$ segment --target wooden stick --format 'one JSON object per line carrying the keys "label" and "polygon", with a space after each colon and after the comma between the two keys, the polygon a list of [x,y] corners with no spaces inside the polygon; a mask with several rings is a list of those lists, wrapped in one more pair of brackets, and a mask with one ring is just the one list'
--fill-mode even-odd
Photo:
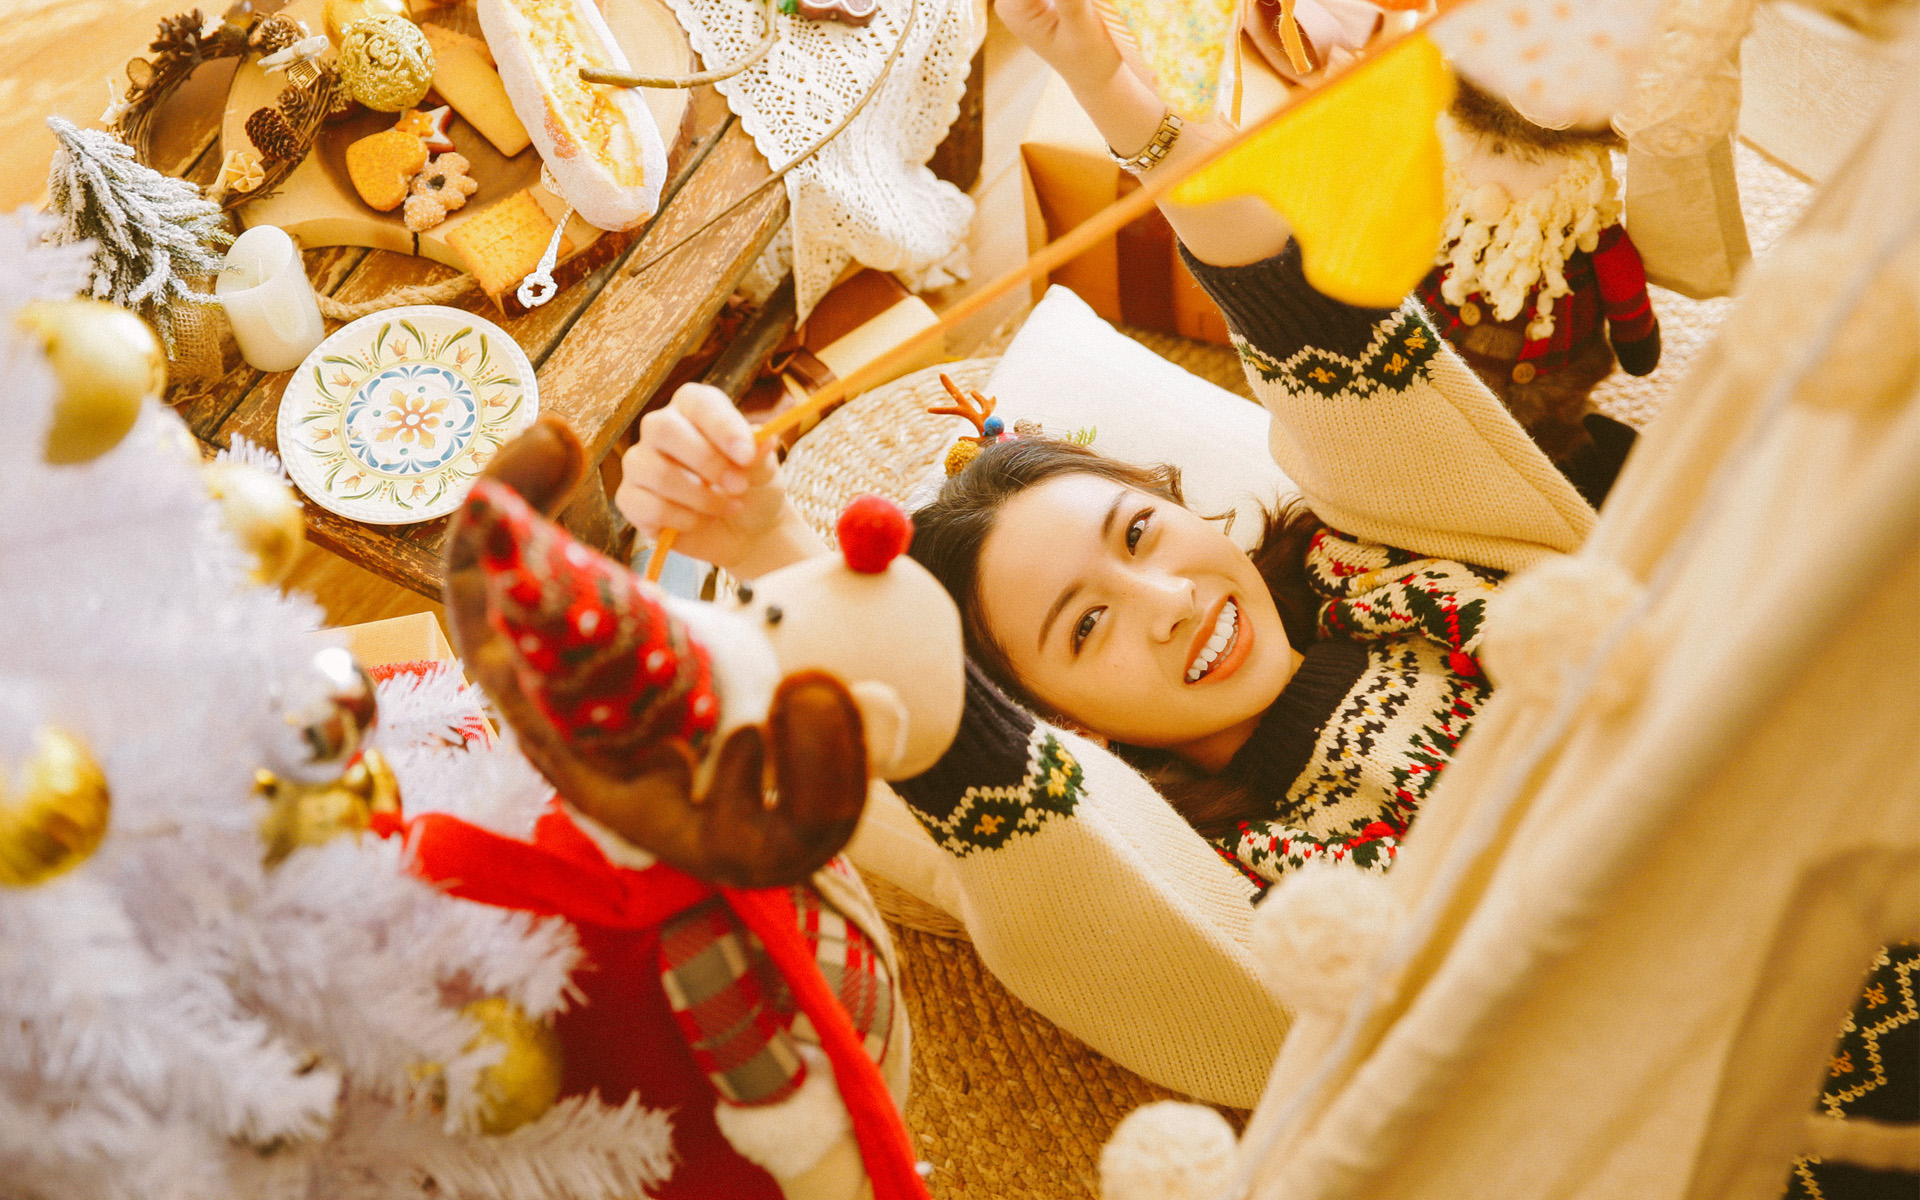
{"label": "wooden stick", "polygon": [[[779,413],[756,431],[756,447],[763,447],[794,426],[890,377],[898,365],[911,360],[944,339],[946,333],[985,309],[1009,291],[1072,260],[1146,213],[1182,182],[1268,130],[1295,109],[1326,93],[1350,74],[1366,69],[1406,39],[1422,34],[1431,21],[1397,35],[1363,59],[1348,62],[1312,86],[1294,93],[1279,109],[1257,125],[1241,130],[1177,172],[1148,172],[1137,190],[1117,199],[1029,257],[1024,263],[952,305],[930,326],[843,377],[832,379],[806,403]],[[670,527],[658,533],[646,570],[647,579],[657,581],[668,553],[678,536]],[[1470,0],[1439,0],[1435,20]]]}

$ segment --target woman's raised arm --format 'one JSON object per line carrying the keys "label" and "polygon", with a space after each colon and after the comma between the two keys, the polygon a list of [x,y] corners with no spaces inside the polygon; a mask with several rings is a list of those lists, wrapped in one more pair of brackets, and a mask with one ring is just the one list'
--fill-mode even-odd
{"label": "woman's raised arm", "polygon": [[[1139,154],[1154,139],[1169,108],[1125,63],[1090,0],[997,0],[996,11],[1008,28],[1061,75],[1114,152],[1123,156]],[[1291,233],[1285,221],[1265,203],[1251,196],[1200,206],[1187,206],[1164,201],[1159,205],[1183,243],[1200,261],[1221,266],[1247,265],[1270,257],[1286,245]],[[1176,172],[1227,137],[1229,132],[1221,123],[1188,123],[1179,133],[1167,155],[1151,170]]]}

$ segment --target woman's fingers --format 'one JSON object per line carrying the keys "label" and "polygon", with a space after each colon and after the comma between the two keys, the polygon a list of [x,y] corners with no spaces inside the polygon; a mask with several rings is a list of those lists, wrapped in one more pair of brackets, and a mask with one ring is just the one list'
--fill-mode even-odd
{"label": "woman's fingers", "polygon": [[706,485],[728,495],[743,495],[750,485],[747,471],[729,459],[712,440],[691,421],[684,412],[669,406],[647,414],[641,421],[641,438],[635,449],[645,452],[636,465],[643,486],[653,487],[655,474],[665,474],[665,465],[673,465],[690,472]]}
{"label": "woman's fingers", "polygon": [[615,499],[616,506],[638,530],[652,538],[668,527],[682,534],[692,533],[712,523],[716,518],[667,499],[655,492],[638,487],[630,480],[622,483]]}
{"label": "woman's fingers", "polygon": [[668,407],[684,416],[693,427],[727,459],[735,465],[744,468],[750,465],[758,451],[751,427],[726,393],[708,385],[691,383],[678,388]]}

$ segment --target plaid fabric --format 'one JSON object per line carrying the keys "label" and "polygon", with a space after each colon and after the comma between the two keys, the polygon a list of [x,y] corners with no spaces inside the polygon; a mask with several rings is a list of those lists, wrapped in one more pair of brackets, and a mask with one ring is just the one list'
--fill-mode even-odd
{"label": "plaid fabric", "polygon": [[1477,293],[1468,298],[1483,315],[1471,326],[1460,318],[1460,309],[1446,301],[1440,290],[1448,268],[1438,265],[1421,281],[1416,294],[1439,332],[1473,365],[1531,363],[1537,376],[1561,370],[1601,334],[1601,319],[1607,320],[1614,343],[1637,342],[1652,333],[1654,320],[1640,256],[1621,225],[1604,229],[1594,252],[1576,251],[1565,260],[1564,275],[1572,292],[1554,301],[1554,331],[1545,339],[1528,339],[1524,330],[1533,316],[1536,292],[1530,292],[1518,316],[1497,322],[1484,298]]}
{"label": "plaid fabric", "polygon": [[[806,1067],[795,1048],[795,1038],[817,1042],[812,1026],[799,1011],[787,983],[772,968],[758,939],[739,922],[718,896],[674,918],[663,927],[660,948],[661,981],[676,1020],[700,1068],[724,1100],[738,1105],[766,1105],[786,1099],[805,1081]],[[860,930],[827,905],[812,887],[802,884],[791,888],[799,925],[830,987],[846,1008],[869,1056],[877,1063],[884,1056],[893,1020],[892,982],[874,947]]]}

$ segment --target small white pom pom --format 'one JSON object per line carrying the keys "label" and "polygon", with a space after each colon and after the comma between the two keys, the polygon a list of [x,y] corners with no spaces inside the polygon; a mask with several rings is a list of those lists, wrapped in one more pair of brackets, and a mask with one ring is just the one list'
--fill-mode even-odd
{"label": "small white pom pom", "polygon": [[1588,659],[1604,634],[1638,599],[1642,588],[1617,565],[1595,557],[1559,557],[1550,559],[1506,583],[1489,602],[1479,656],[1496,688],[1519,690],[1534,700],[1551,699],[1565,686],[1571,673]]}
{"label": "small white pom pom", "polygon": [[1223,1117],[1210,1107],[1175,1101],[1161,1101],[1136,1109],[1121,1122],[1101,1153],[1099,1168],[1102,1200],[1215,1200],[1231,1180],[1236,1147],[1236,1137]]}
{"label": "small white pom pom", "polygon": [[1269,988],[1283,1002],[1299,1010],[1338,1013],[1349,1004],[1397,928],[1402,910],[1386,877],[1347,866],[1314,863],[1282,880],[1257,907],[1251,929],[1252,952]]}

